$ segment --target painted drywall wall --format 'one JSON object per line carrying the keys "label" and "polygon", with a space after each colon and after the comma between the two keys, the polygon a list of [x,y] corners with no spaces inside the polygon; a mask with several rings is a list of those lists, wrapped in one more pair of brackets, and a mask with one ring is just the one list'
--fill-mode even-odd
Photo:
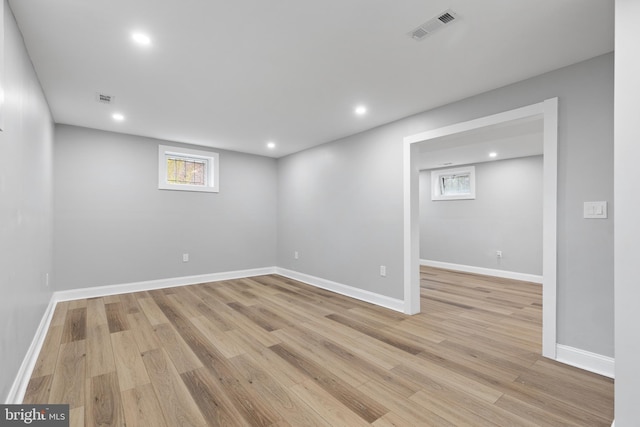
{"label": "painted drywall wall", "polygon": [[[82,288],[274,266],[276,238],[276,161],[270,158],[212,149],[220,154],[220,193],[207,193],[158,190],[158,144],[182,146],[166,141],[56,124],[54,158],[55,175],[54,196],[54,260],[57,290]],[[189,262],[183,262],[183,253],[189,253]]]}
{"label": "painted drywall wall", "polygon": [[17,373],[31,343],[52,294],[51,286],[46,287],[46,274],[52,272],[52,163],[53,123],[47,103],[8,4],[4,4],[5,54],[4,76],[5,100],[3,108],[3,130],[0,134],[0,295],[0,383],[0,395],[5,401]]}
{"label": "painted drywall wall", "polygon": [[[431,170],[421,171],[419,179],[420,205],[420,259],[436,261],[542,276],[542,156],[527,157],[475,164],[476,198],[472,200],[432,201]],[[498,250],[502,251],[502,259],[495,256]]]}
{"label": "painted drywall wall", "polygon": [[640,28],[637,24],[640,19],[640,3],[635,0],[616,0],[615,71],[615,199],[616,203],[615,228],[615,354],[616,358],[615,373],[615,427],[629,427],[638,425],[640,418],[640,407],[638,403],[638,391],[640,387],[640,366],[637,361],[640,350],[640,335],[637,330],[640,323],[640,312],[637,305],[640,300],[640,288],[638,284],[638,262],[640,251],[640,222],[638,216],[640,205],[636,178],[640,156],[640,128],[638,124],[638,100],[640,96],[640,54],[637,48],[637,41],[640,37]]}
{"label": "painted drywall wall", "polygon": [[[278,266],[398,299],[402,299],[402,287],[401,254],[389,254],[390,249],[402,250],[402,217],[396,217],[402,208],[402,176],[394,171],[402,163],[401,150],[388,142],[397,140],[398,131],[393,126],[380,128],[377,132],[356,135],[346,140],[324,145],[279,159],[278,224]],[[387,277],[381,277],[378,272],[381,265],[387,266]],[[299,259],[293,258],[297,250]]]}
{"label": "painted drywall wall", "polygon": [[[548,98],[559,97],[558,306],[558,343],[613,357],[613,223],[611,215],[608,220],[586,220],[582,218],[584,201],[607,200],[613,215],[613,53],[596,58],[463,100],[346,138],[279,159],[278,265],[287,268],[395,298],[403,298],[403,229],[402,140],[406,136],[540,102]],[[387,265],[387,278],[379,275],[379,265]],[[300,259],[294,259],[293,251],[299,251]]]}

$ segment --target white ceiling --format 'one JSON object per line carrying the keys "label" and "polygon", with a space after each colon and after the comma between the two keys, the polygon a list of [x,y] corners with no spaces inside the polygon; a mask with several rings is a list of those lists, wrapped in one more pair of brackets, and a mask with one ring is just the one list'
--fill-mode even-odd
{"label": "white ceiling", "polygon": [[[613,2],[604,0],[325,0],[313,2],[288,0],[9,0],[56,122],[278,157],[387,123],[426,110],[612,51],[614,29]],[[416,42],[406,34],[451,7],[461,19],[422,41]],[[131,42],[132,31],[146,31],[153,41],[144,48]],[[99,104],[95,99],[97,91],[115,96],[115,105]],[[370,111],[360,118],[352,113],[357,104],[365,104]],[[110,116],[117,111],[127,116],[123,122],[114,122]],[[278,144],[275,150],[265,148],[270,139]]]}
{"label": "white ceiling", "polygon": [[[443,137],[423,142],[418,145],[418,166],[420,170],[428,169],[443,168],[461,165],[474,164],[491,161],[502,160],[543,154],[543,119],[541,117],[515,120],[470,131],[458,133]],[[497,155],[492,158],[488,155],[493,152]]]}

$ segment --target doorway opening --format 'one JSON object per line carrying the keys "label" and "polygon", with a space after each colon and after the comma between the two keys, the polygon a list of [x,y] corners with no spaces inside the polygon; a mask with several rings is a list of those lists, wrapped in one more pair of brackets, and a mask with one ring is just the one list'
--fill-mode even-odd
{"label": "doorway opening", "polygon": [[408,314],[420,313],[419,232],[419,168],[418,163],[419,143],[443,143],[445,139],[469,133],[479,132],[489,127],[506,126],[519,122],[530,120],[543,120],[543,237],[542,275],[543,309],[542,356],[556,359],[556,333],[557,239],[557,147],[558,101],[556,97],[536,104],[408,136],[404,138],[404,163],[403,167],[404,179],[404,311]]}

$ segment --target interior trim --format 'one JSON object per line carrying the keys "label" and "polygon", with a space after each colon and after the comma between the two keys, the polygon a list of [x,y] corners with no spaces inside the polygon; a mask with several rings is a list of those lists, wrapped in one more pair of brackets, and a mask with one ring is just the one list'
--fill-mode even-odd
{"label": "interior trim", "polygon": [[457,271],[503,278],[542,284],[544,276],[525,273],[516,272],[504,270],[486,268],[467,265],[465,265],[431,260],[420,259],[420,265]]}

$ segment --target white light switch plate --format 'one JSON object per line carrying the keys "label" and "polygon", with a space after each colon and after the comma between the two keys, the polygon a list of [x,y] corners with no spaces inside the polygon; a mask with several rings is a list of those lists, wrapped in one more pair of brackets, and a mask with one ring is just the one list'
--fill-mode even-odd
{"label": "white light switch plate", "polygon": [[591,219],[605,219],[608,217],[607,210],[607,201],[597,201],[595,202],[584,202],[584,218]]}

